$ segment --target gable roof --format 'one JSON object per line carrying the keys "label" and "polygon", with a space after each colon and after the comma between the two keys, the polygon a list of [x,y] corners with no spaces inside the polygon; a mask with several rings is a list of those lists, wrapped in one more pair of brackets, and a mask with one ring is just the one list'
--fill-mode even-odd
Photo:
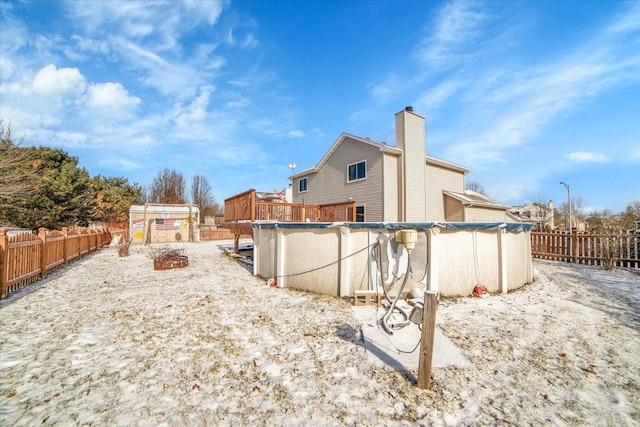
{"label": "gable roof", "polygon": [[537,202],[533,202],[526,205],[513,206],[510,210],[510,212],[517,214],[521,212],[536,210],[537,211],[543,211],[548,213],[552,211],[552,208],[543,204]]}
{"label": "gable roof", "polygon": [[462,166],[433,157],[426,155],[426,163],[429,164],[464,173],[465,174],[469,173],[470,170]]}
{"label": "gable roof", "polygon": [[395,147],[392,147],[382,142],[374,141],[368,138],[364,138],[343,132],[321,159],[316,166],[293,175],[289,179],[314,173],[319,171],[322,167],[347,138],[366,144],[378,149],[383,152],[386,152],[397,155],[401,155],[403,151]]}
{"label": "gable roof", "polygon": [[482,194],[475,192],[471,190],[467,190],[466,189],[464,193],[460,193],[451,191],[443,190],[443,193],[461,202],[464,206],[469,207],[481,207],[493,209],[507,210],[509,207],[505,205]]}
{"label": "gable roof", "polygon": [[[302,171],[289,177],[289,179],[293,179],[297,177],[301,177],[313,173],[317,173],[344,142],[347,138],[362,143],[366,144],[383,152],[395,155],[402,155],[403,150],[382,142],[375,141],[369,138],[365,138],[344,132],[340,134],[340,135],[330,148],[315,166],[311,168]],[[470,170],[459,165],[429,156],[425,155],[425,163],[468,174]]]}

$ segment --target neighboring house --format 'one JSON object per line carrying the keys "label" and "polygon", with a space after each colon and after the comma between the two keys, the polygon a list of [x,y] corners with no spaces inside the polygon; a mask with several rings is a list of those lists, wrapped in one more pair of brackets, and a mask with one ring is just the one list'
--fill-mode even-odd
{"label": "neighboring house", "polygon": [[410,106],[395,115],[396,133],[396,145],[392,146],[343,132],[315,167],[291,176],[293,187],[292,203],[317,205],[352,201],[356,201],[356,220],[364,222],[430,222],[441,221],[464,222],[494,222],[507,221],[507,207],[478,193],[465,190],[465,177],[470,172],[467,168],[425,155],[426,143],[425,119],[414,113]]}
{"label": "neighboring house", "polygon": [[532,203],[522,206],[516,206],[509,209],[509,214],[513,215],[513,220],[519,222],[532,224],[538,228],[544,230],[544,229],[553,230],[555,226],[554,221],[554,205],[553,201],[550,201],[546,206],[539,203]]}

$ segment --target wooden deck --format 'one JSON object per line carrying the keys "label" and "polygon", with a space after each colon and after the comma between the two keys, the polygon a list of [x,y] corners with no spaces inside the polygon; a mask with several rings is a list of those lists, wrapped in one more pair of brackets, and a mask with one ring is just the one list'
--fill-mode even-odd
{"label": "wooden deck", "polygon": [[298,204],[287,203],[279,200],[264,200],[259,197],[259,193],[253,188],[244,192],[226,199],[224,206],[224,222],[222,226],[231,230],[234,234],[234,247],[237,253],[239,240],[242,235],[252,236],[251,223],[257,221],[302,222],[334,222],[338,221],[349,222],[355,222],[356,215],[355,202],[351,201],[331,204],[318,205]]}

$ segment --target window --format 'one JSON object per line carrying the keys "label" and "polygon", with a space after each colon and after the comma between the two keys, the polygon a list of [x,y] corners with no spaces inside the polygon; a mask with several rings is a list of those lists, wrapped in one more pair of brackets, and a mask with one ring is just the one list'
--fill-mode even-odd
{"label": "window", "polygon": [[351,182],[366,179],[366,160],[356,163],[351,164],[347,166],[348,172],[348,182]]}
{"label": "window", "polygon": [[364,222],[365,220],[365,209],[364,205],[359,205],[361,206],[356,206],[356,222]]}
{"label": "window", "polygon": [[302,193],[307,191],[308,181],[308,179],[307,178],[303,178],[298,180],[298,192]]}

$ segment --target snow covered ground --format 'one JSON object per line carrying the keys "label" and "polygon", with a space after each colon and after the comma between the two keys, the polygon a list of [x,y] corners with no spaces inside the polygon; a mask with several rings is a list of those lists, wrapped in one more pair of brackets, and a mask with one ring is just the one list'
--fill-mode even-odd
{"label": "snow covered ground", "polygon": [[0,425],[151,425],[155,426],[266,425],[555,425],[640,425],[640,274],[622,270],[607,272],[594,267],[535,261],[539,281],[506,295],[442,300],[438,310],[438,323],[444,335],[455,344],[468,363],[434,367],[431,391],[415,387],[416,370],[385,366],[362,346],[361,323],[354,307],[341,299],[266,286],[242,265],[222,254],[217,242],[181,245],[189,258],[189,267],[155,272],[147,248],[135,246],[128,257],[119,259],[114,248],[106,248],[65,268],[0,304]]}

